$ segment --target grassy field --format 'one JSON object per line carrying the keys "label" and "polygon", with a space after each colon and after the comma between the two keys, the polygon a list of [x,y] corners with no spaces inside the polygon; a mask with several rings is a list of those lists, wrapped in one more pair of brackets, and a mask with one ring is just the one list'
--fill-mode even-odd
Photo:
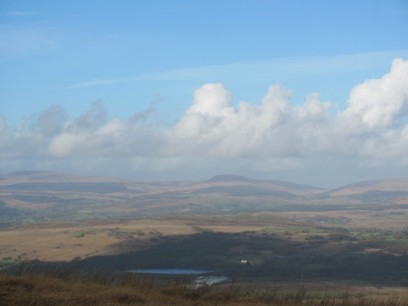
{"label": "grassy field", "polygon": [[[171,297],[170,303],[183,305],[244,305],[249,301],[260,305],[267,304],[277,297],[277,291],[286,296],[297,296],[306,289],[309,295],[308,301],[314,306],[315,299],[327,298],[327,305],[344,302],[344,293],[351,305],[371,305],[368,300],[385,301],[383,305],[406,305],[408,286],[408,232],[404,222],[398,223],[401,218],[392,214],[370,212],[350,214],[340,211],[314,214],[297,212],[229,215],[206,217],[181,217],[149,219],[97,221],[66,223],[50,223],[27,224],[0,230],[0,263],[3,272],[18,276],[7,280],[18,287],[12,293],[29,286],[45,291],[38,285],[20,285],[26,282],[36,282],[36,275],[48,275],[59,278],[68,295],[64,301],[68,305],[77,299],[69,287],[101,279],[110,283],[112,299],[106,298],[106,305],[126,304],[127,298],[115,300],[114,296],[129,296],[129,304],[162,305],[156,298],[162,294],[161,289],[155,293],[142,291],[137,294],[143,302],[136,302],[126,288],[116,284],[123,282],[123,271],[139,268],[195,268],[212,270],[216,275],[225,275],[231,280],[230,284],[213,287],[210,292],[193,292],[182,290],[181,296]],[[370,227],[372,218],[382,219],[381,227]],[[95,293],[87,302],[98,305],[99,293]],[[213,295],[230,296],[223,302],[211,299]],[[300,305],[300,300],[285,300],[285,305]],[[28,298],[33,293],[29,290],[20,293]],[[398,298],[399,304],[391,304],[393,298]],[[200,298],[191,300],[189,295],[196,296]],[[101,286],[100,281],[91,286]],[[152,293],[154,301],[149,300]],[[52,296],[57,293],[47,292]]]}
{"label": "grassy field", "polygon": [[[90,178],[43,172],[25,172],[8,175],[0,183],[0,261],[1,283],[0,302],[9,305],[112,305],[130,304],[159,305],[301,305],[406,305],[408,288],[408,211],[407,180],[403,179],[365,182],[348,185],[332,191],[275,181],[261,181],[238,177],[223,176],[200,182],[158,183],[140,183],[104,178]],[[146,284],[146,280],[135,279],[129,282],[128,269],[196,269],[210,271],[208,275],[228,279],[228,283],[215,285],[205,289],[193,290],[180,283],[175,286],[172,277],[164,282],[156,277]]]}
{"label": "grassy field", "polygon": [[307,289],[303,287],[299,288],[292,285],[268,286],[248,286],[237,284],[218,287],[204,287],[197,289],[188,288],[183,282],[176,282],[162,286],[135,278],[126,279],[119,283],[106,284],[101,281],[85,282],[78,280],[64,280],[48,276],[42,277],[29,275],[15,276],[0,275],[0,304],[9,306],[22,305],[118,305],[212,305],[278,305],[295,306],[299,305],[344,306],[404,306],[408,305],[406,291],[402,295],[399,289],[392,288],[388,289],[386,294],[375,288],[347,287],[347,291],[340,292],[341,287],[317,286]]}
{"label": "grassy field", "polygon": [[47,222],[21,225],[10,228],[4,228],[0,230],[0,259],[4,263],[11,260],[18,261],[31,260],[54,261],[67,261],[77,258],[85,258],[97,255],[106,255],[141,250],[149,247],[156,241],[168,237],[191,235],[207,231],[222,233],[233,233],[254,232],[274,234],[285,239],[289,238],[293,241],[303,241],[314,234],[326,237],[332,228],[343,228],[350,232],[362,241],[364,237],[368,239],[382,236],[387,241],[388,245],[401,246],[403,252],[407,243],[406,237],[395,238],[392,233],[397,233],[405,227],[408,216],[403,213],[395,213],[363,211],[337,211],[333,212],[295,212],[259,213],[235,215],[226,215],[215,217],[190,217],[124,220],[97,221],[64,223],[56,222]]}
{"label": "grassy field", "polygon": [[[263,224],[257,224],[243,220],[236,222],[226,219],[220,220],[205,218],[177,218],[109,221],[98,221],[83,223],[44,223],[23,225],[0,230],[0,258],[11,258],[17,260],[68,261],[77,257],[84,258],[96,255],[106,255],[124,251],[130,249],[139,250],[150,246],[154,240],[159,238],[180,235],[189,235],[210,229],[216,232],[233,233],[245,231],[257,231],[265,228]],[[270,224],[270,227],[283,228],[284,224]]]}

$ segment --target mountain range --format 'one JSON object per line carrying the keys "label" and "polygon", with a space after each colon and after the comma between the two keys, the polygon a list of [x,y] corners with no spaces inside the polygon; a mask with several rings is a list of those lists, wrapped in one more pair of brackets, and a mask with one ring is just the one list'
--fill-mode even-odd
{"label": "mountain range", "polygon": [[391,207],[408,208],[408,178],[392,178],[354,183],[334,189],[327,189],[276,180],[258,180],[236,175],[220,175],[204,181],[184,182],[141,182],[105,177],[92,177],[44,171],[18,171],[3,175],[0,179],[0,221],[4,223],[46,219],[71,220],[159,216],[179,214],[212,214],[269,211],[282,211],[299,210],[312,211],[336,209],[372,209],[379,210]]}

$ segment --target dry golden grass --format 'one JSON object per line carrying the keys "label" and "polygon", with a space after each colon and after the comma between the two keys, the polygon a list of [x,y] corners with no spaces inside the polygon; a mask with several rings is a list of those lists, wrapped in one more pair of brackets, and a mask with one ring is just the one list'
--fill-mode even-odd
{"label": "dry golden grass", "polygon": [[239,286],[229,286],[221,288],[206,287],[197,290],[188,288],[183,284],[176,284],[164,286],[158,286],[135,279],[124,281],[120,284],[104,284],[96,282],[68,281],[50,277],[38,277],[30,275],[20,276],[12,276],[0,275],[0,305],[14,306],[21,305],[38,305],[45,306],[50,305],[85,306],[99,305],[103,306],[124,305],[171,305],[186,306],[195,305],[199,306],[216,305],[235,305],[239,306],[250,305],[278,305],[295,306],[299,305],[344,306],[408,306],[408,301],[391,297],[385,297],[373,296],[369,298],[365,297],[356,297],[348,293],[338,296],[323,293],[318,296],[308,295],[304,289],[286,292],[275,289],[266,290],[260,287],[249,289]]}
{"label": "dry golden grass", "polygon": [[12,306],[17,305],[68,305],[77,306],[84,305],[88,306],[95,305],[107,306],[120,305],[230,305],[248,305],[248,301],[252,305],[266,305],[255,299],[251,299],[243,298],[240,300],[233,296],[232,292],[218,292],[198,291],[185,288],[180,286],[158,287],[149,286],[148,284],[138,283],[119,285],[105,285],[96,283],[70,282],[49,277],[41,278],[30,276],[11,277],[7,276],[0,276],[0,304]]}
{"label": "dry golden grass", "polygon": [[116,247],[118,243],[132,237],[132,250],[138,250],[148,247],[150,238],[157,236],[189,235],[205,230],[228,233],[259,230],[263,228],[263,225],[245,224],[234,222],[221,222],[215,223],[211,220],[193,218],[182,219],[157,219],[114,221],[103,221],[83,223],[48,223],[18,226],[13,228],[0,230],[0,258],[18,258],[22,260],[65,261],[69,261],[76,257],[84,258],[96,255],[107,255],[120,250]]}
{"label": "dry golden grass", "polygon": [[[81,223],[43,223],[19,226],[0,230],[0,259],[9,258],[23,260],[68,261],[78,257],[83,258],[98,255],[108,255],[128,251],[129,246],[135,251],[151,246],[151,237],[164,236],[189,235],[208,230],[223,233],[237,233],[247,231],[269,230],[275,233],[282,233],[294,224],[291,220],[297,221],[316,216],[336,217],[340,216],[349,218],[350,222],[341,226],[348,228],[363,228],[400,229],[406,226],[407,211],[381,212],[357,211],[302,212],[292,212],[256,213],[243,216],[217,218],[193,217],[157,219],[150,219],[99,221],[93,221]],[[126,244],[131,237],[131,245]]]}

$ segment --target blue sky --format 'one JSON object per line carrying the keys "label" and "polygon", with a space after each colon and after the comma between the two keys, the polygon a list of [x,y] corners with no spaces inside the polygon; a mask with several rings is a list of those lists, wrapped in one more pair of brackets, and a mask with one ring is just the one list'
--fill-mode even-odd
{"label": "blue sky", "polygon": [[[182,122],[194,102],[194,92],[206,84],[220,83],[232,94],[231,105],[237,108],[242,101],[257,106],[267,93],[269,85],[278,84],[291,91],[290,103],[293,107],[304,104],[309,93],[319,92],[321,100],[332,104],[327,113],[335,117],[348,108],[351,89],[369,79],[379,79],[389,72],[394,58],[408,59],[408,2],[403,0],[363,1],[268,1],[264,0],[182,1],[14,1],[2,0],[0,5],[0,112],[3,122],[11,134],[4,138],[16,140],[16,131],[35,122],[53,106],[59,108],[67,125],[91,112],[94,101],[103,111],[105,120],[98,128],[116,119],[126,121],[139,114],[154,113],[143,128],[153,130],[174,129]],[[84,154],[57,156],[47,155],[53,140],[51,136],[34,149],[33,156],[7,154],[10,167],[2,171],[7,171],[22,167],[65,169],[66,158],[76,159],[84,158]],[[145,168],[135,170],[137,178],[166,179],[172,176],[171,171],[162,177],[158,171]],[[235,159],[237,166],[224,169],[231,172],[246,172],[247,168],[235,158],[247,158],[241,154],[227,157]],[[108,154],[110,159],[125,155],[130,159],[148,157],[136,152]],[[264,175],[254,170],[250,174],[263,177],[276,176],[273,172]],[[15,151],[16,142],[7,142],[7,151]],[[294,175],[278,173],[289,180]],[[178,153],[170,157],[179,159],[184,155]],[[168,157],[170,149],[166,149],[162,156]],[[213,174],[196,171],[204,176]],[[51,158],[53,165],[44,163]]]}

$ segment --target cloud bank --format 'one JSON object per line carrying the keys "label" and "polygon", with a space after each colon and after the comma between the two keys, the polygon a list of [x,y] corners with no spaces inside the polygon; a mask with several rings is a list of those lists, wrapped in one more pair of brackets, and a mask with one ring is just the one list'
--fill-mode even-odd
{"label": "cloud bank", "polygon": [[[344,110],[338,110],[329,102],[321,101],[318,93],[311,93],[302,104],[291,104],[291,91],[280,85],[271,85],[259,103],[239,102],[234,104],[233,95],[220,83],[205,84],[195,91],[192,103],[178,122],[170,126],[159,125],[154,119],[155,108],[151,107],[142,113],[137,113],[125,119],[111,118],[101,102],[96,102],[85,112],[72,120],[60,106],[54,106],[26,120],[16,127],[8,127],[5,118],[0,117],[0,158],[4,171],[29,165],[34,168],[58,165],[59,169],[71,168],[104,169],[108,171],[128,171],[127,177],[133,172],[138,177],[161,178],[160,174],[166,173],[170,176],[185,178],[216,174],[212,172],[268,173],[270,177],[275,177],[274,173],[302,170],[325,172],[337,162],[340,170],[346,163],[354,163],[359,167],[408,167],[408,62],[397,58],[392,64],[390,72],[377,79],[367,80],[351,89],[347,106]],[[323,173],[315,174],[320,177],[324,177]]]}

